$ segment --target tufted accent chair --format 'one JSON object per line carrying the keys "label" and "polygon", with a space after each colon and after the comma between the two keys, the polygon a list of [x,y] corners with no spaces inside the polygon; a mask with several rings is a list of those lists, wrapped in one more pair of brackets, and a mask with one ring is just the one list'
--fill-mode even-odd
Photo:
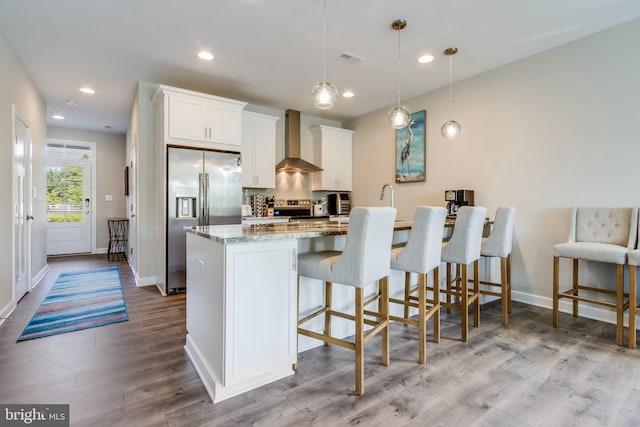
{"label": "tufted accent chair", "polygon": [[[573,302],[573,316],[578,317],[578,305],[579,301],[615,308],[616,312],[616,343],[621,346],[623,342],[623,319],[624,311],[629,307],[628,294],[624,294],[624,265],[627,259],[627,255],[636,245],[638,226],[638,208],[577,208],[573,207],[571,213],[571,227],[567,242],[555,245],[553,249],[554,262],[553,275],[553,325],[557,328],[559,319],[559,298],[570,298]],[[578,260],[602,262],[617,265],[617,274],[616,291],[579,285],[578,269]],[[573,281],[571,289],[564,291],[560,291],[559,278],[559,258],[567,258],[573,260]],[[587,296],[579,291],[585,291],[589,295],[594,294],[602,296],[607,295],[616,297],[615,303],[601,298],[596,298]]]}

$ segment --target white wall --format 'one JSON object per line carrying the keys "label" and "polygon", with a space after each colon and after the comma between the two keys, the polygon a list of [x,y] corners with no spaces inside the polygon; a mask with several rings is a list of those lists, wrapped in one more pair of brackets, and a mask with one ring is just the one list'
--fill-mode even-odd
{"label": "white wall", "polygon": [[[440,127],[448,118],[448,88],[442,88],[402,103],[412,111],[427,109],[427,182],[394,185],[399,218],[410,218],[417,205],[445,205],[443,192],[448,189],[474,189],[476,205],[486,206],[491,217],[499,205],[510,205],[518,208],[514,237],[513,278],[514,298],[545,305],[550,305],[552,278],[552,246],[567,239],[569,206],[640,206],[640,169],[637,165],[640,154],[640,79],[638,75],[640,64],[637,42],[640,38],[640,19],[453,84],[454,118],[462,124],[464,133],[455,141],[447,141],[440,134]],[[379,200],[381,186],[386,182],[394,183],[394,132],[386,123],[387,108],[345,123],[346,128],[354,129],[354,181],[353,204],[378,206],[389,202]],[[612,269],[590,266],[585,282],[600,283]],[[466,59],[462,48],[454,60],[454,66]],[[562,264],[563,270],[569,270],[569,265]]]}
{"label": "white wall", "polygon": [[27,71],[4,35],[0,32],[0,201],[0,236],[2,236],[0,247],[0,319],[7,315],[13,304],[13,291],[12,262],[13,246],[11,238],[13,229],[11,200],[12,194],[12,118],[11,107],[14,103],[17,111],[27,123],[31,130],[33,157],[33,185],[37,191],[34,201],[34,221],[32,221],[32,245],[31,270],[34,277],[46,268],[46,222],[44,172],[44,162],[46,131],[46,105]]}
{"label": "white wall", "polygon": [[[124,189],[124,174],[126,147],[126,140],[124,134],[91,131],[65,128],[49,127],[47,131],[48,138],[86,142],[94,142],[96,146],[96,226],[97,230],[96,237],[96,245],[98,252],[106,252],[108,245],[108,233],[107,218],[126,216]],[[112,202],[105,199],[106,195],[112,195]]]}

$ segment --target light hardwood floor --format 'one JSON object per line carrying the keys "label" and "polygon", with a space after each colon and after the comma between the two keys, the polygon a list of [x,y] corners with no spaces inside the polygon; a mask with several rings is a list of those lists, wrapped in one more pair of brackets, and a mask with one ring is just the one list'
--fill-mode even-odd
{"label": "light hardwood floor", "polygon": [[[562,315],[559,329],[551,327],[551,311],[515,303],[508,327],[501,325],[499,304],[483,305],[480,329],[471,328],[468,343],[459,342],[459,313],[443,314],[441,343],[428,342],[427,365],[417,365],[416,329],[392,324],[390,367],[379,364],[379,339],[371,341],[365,348],[365,396],[354,396],[353,353],[338,347],[320,347],[301,354],[297,374],[214,406],[183,350],[185,335],[185,294],[162,297],[155,288],[136,288],[130,268],[123,262],[107,262],[105,255],[49,259],[51,271],[35,290],[26,296],[0,328],[0,403],[69,403],[72,426],[224,426],[247,425],[276,426],[333,426],[359,424],[369,426],[640,426],[640,351],[614,345],[615,325]],[[61,271],[119,265],[130,321],[16,344],[16,339]]]}

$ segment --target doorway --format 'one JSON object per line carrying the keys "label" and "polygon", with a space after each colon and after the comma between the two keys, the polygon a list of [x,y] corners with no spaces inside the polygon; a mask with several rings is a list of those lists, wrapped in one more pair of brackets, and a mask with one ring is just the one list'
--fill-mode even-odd
{"label": "doorway", "polygon": [[46,172],[47,204],[47,255],[62,255],[88,253],[93,253],[94,232],[93,185],[94,153],[91,145],[47,143],[47,168]]}
{"label": "doorway", "polygon": [[30,290],[31,284],[30,264],[31,256],[30,236],[32,219],[31,164],[31,153],[32,145],[30,128],[24,120],[13,109],[14,130],[13,135],[13,197],[14,237],[13,241],[14,251],[14,275],[15,279],[14,294],[14,299],[16,303]]}

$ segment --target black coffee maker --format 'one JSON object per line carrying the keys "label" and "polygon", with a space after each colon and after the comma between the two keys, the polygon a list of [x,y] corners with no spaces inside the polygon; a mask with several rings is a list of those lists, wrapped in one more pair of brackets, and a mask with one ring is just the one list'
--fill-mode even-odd
{"label": "black coffee maker", "polygon": [[474,190],[445,190],[445,201],[447,201],[448,216],[452,217],[456,216],[458,211],[461,206],[474,206]]}

